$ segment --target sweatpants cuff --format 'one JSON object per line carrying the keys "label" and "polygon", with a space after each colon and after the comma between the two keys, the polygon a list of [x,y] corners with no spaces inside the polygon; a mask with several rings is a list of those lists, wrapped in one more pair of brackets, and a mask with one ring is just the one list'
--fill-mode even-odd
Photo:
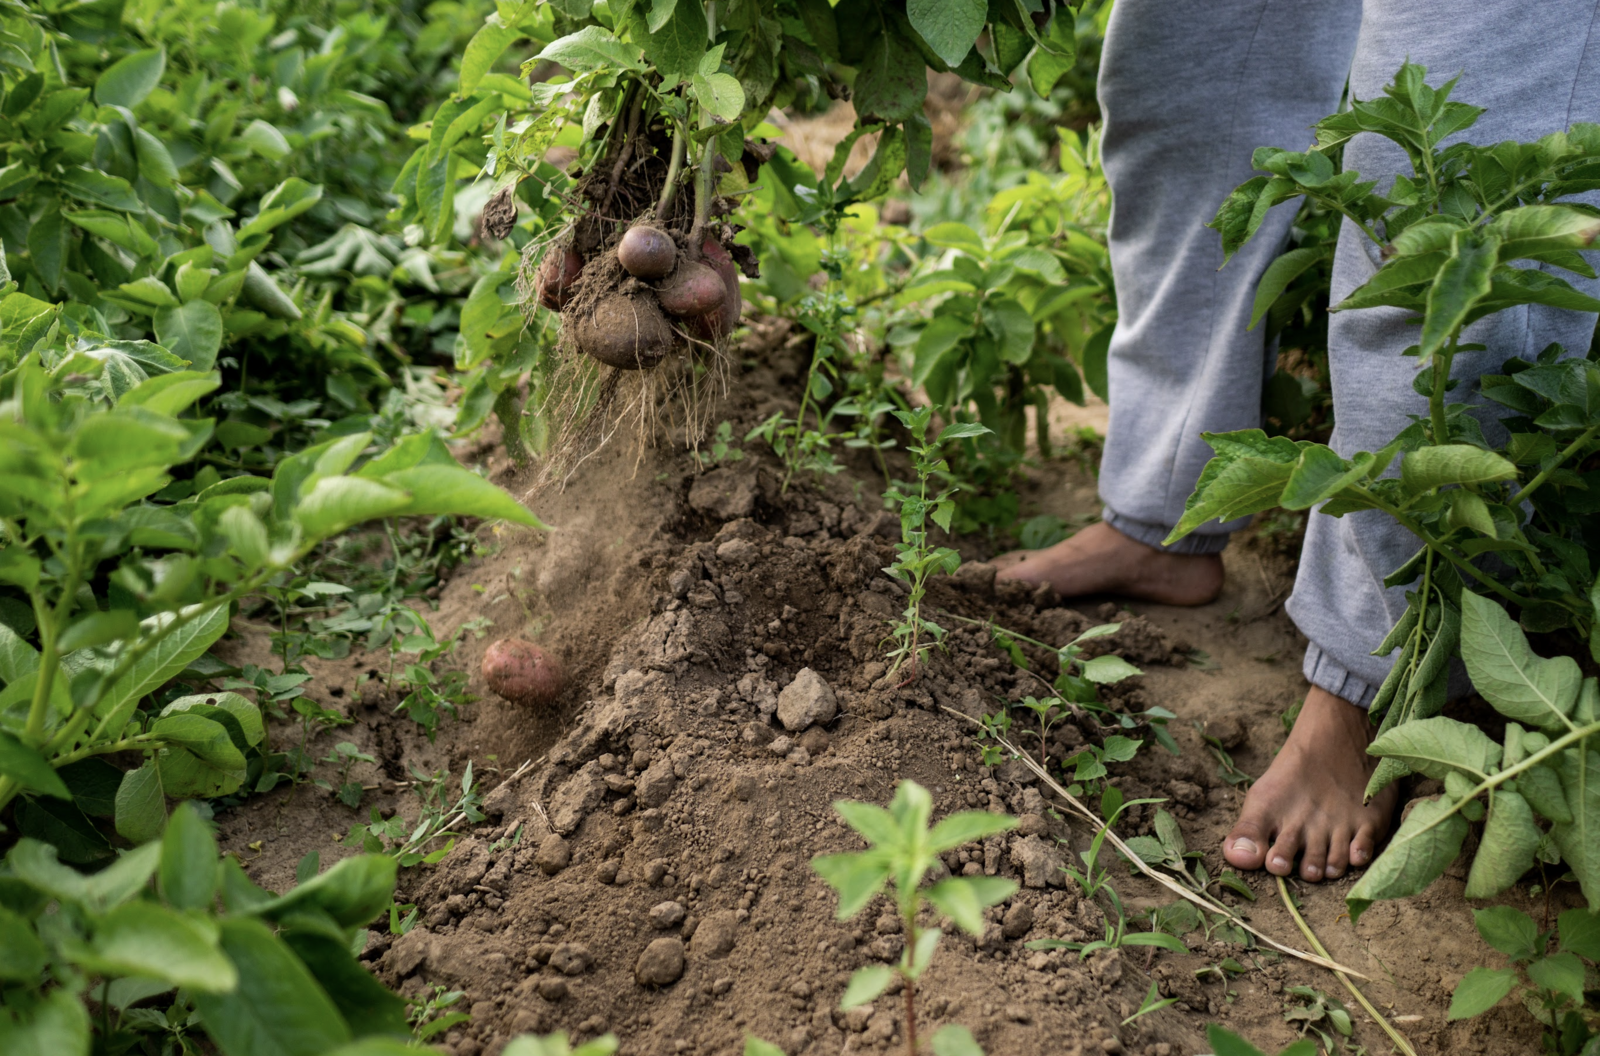
{"label": "sweatpants cuff", "polygon": [[1344,700],[1364,709],[1368,709],[1376,695],[1378,687],[1358,678],[1314,642],[1308,644],[1303,665],[1303,674],[1309,682]]}
{"label": "sweatpants cuff", "polygon": [[1229,533],[1213,534],[1191,533],[1168,547],[1162,542],[1171,531],[1172,526],[1139,521],[1120,515],[1108,506],[1103,509],[1102,520],[1121,533],[1136,541],[1165,552],[1180,554],[1216,554],[1227,547],[1230,537]]}

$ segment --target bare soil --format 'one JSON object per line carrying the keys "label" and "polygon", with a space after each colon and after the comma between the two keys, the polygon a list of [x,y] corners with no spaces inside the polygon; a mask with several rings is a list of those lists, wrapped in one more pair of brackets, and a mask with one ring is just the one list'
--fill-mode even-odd
{"label": "bare soil", "polygon": [[[487,795],[488,820],[465,834],[441,863],[405,871],[398,900],[419,906],[417,927],[399,938],[377,926],[363,956],[380,978],[410,995],[460,988],[472,1018],[441,1039],[456,1056],[494,1055],[517,1032],[562,1029],[582,1038],[615,1031],[626,1054],[737,1054],[751,1033],[798,1055],[904,1051],[897,995],[850,1014],[836,1010],[851,971],[899,956],[903,939],[881,900],[853,921],[836,921],[834,894],[807,865],[812,856],[861,846],[830,808],[840,797],[887,802],[897,781],[912,778],[933,792],[937,814],[976,807],[1025,816],[1023,829],[947,855],[943,869],[1014,877],[1024,885],[979,939],[947,934],[918,999],[923,1024],[964,1023],[991,1054],[1205,1053],[1204,1024],[1218,1021],[1272,1052],[1297,1036],[1284,1017],[1292,985],[1348,997],[1328,971],[1192,933],[1189,956],[1135,946],[1091,956],[1025,949],[1032,939],[1101,939],[1106,915],[1057,870],[1091,838],[1016,761],[984,768],[967,720],[1042,688],[976,629],[959,624],[916,680],[886,677],[880,645],[903,596],[885,575],[898,523],[878,508],[883,480],[866,460],[840,476],[781,487],[781,468],[762,450],[706,469],[667,439],[641,457],[618,441],[587,462],[564,489],[531,501],[554,532],[488,531],[489,553],[450,580],[429,617],[438,635],[479,617],[493,622],[447,661],[468,671],[481,698],[430,744],[411,721],[353,693],[362,672],[387,670],[385,656],[313,664],[312,698],[348,712],[355,724],[321,735],[317,749],[348,739],[380,760],[355,772],[376,787],[356,813],[310,785],[263,795],[218,816],[223,840],[261,884],[283,890],[310,849],[326,864],[349,852],[336,841],[373,807],[415,817],[407,770],[474,767],[490,786],[528,760],[528,772]],[[1214,604],[1187,610],[1093,599],[1064,606],[1046,592],[994,588],[991,568],[973,563],[934,589],[930,605],[1058,643],[1105,619],[1126,622],[1104,645],[1146,671],[1105,694],[1120,709],[1170,708],[1179,756],[1148,744],[1113,780],[1130,797],[1161,796],[1212,875],[1243,790],[1223,780],[1196,727],[1221,740],[1243,772],[1260,774],[1285,736],[1282,713],[1303,696],[1302,641],[1282,613],[1298,540],[1274,527],[1243,536],[1224,554],[1229,584]],[[1416,899],[1375,905],[1354,928],[1344,914],[1345,881],[1294,887],[1308,919],[1335,958],[1371,976],[1365,990],[1422,1053],[1529,1053],[1539,1042],[1532,1019],[1509,1005],[1467,1025],[1445,1023],[1449,990],[1483,955],[1456,872]],[[761,324],[720,409],[736,436],[797,397],[806,351]],[[520,634],[559,654],[571,674],[562,700],[537,714],[493,698],[476,669],[489,642]],[[1093,480],[1080,461],[1065,459],[1030,470],[1022,505],[1082,522],[1097,512]],[[775,716],[777,696],[806,667],[822,677],[838,700],[833,720],[789,731]],[[1267,876],[1248,876],[1256,900],[1227,896],[1252,923],[1284,943],[1305,948]],[[1113,859],[1112,883],[1132,913],[1165,904],[1171,897]],[[1391,1045],[1350,1001],[1356,1045],[1378,1054]],[[1068,722],[1049,741],[1056,759],[1101,731]],[[1127,1024],[1153,981],[1178,1004]],[[1154,807],[1140,807],[1118,825],[1125,836],[1150,831]],[[1195,973],[1229,956],[1249,970],[1227,981]],[[494,478],[517,494],[530,483],[493,455]],[[1552,909],[1520,887],[1507,899],[1540,917]],[[248,632],[233,644],[239,657],[261,648]],[[961,544],[973,562],[989,554],[970,539]]]}

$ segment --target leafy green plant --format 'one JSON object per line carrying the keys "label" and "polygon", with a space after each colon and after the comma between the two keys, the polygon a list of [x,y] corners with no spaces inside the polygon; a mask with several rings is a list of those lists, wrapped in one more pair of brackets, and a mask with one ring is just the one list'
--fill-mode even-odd
{"label": "leafy green plant", "polygon": [[[856,833],[869,843],[868,850],[815,857],[811,866],[839,893],[838,919],[853,918],[889,884],[905,938],[904,954],[896,966],[872,965],[855,971],[841,1000],[841,1009],[852,1008],[876,1000],[897,976],[903,985],[906,1056],[916,1056],[918,1045],[915,999],[916,984],[930,963],[943,931],[937,927],[925,928],[919,924],[919,913],[927,904],[970,934],[980,935],[985,928],[984,910],[1007,899],[1018,889],[1014,881],[993,877],[949,877],[924,888],[923,880],[939,854],[1017,826],[1014,818],[975,811],[955,813],[929,828],[933,801],[927,791],[913,781],[902,781],[887,809],[862,802],[838,801],[833,806]],[[945,1056],[981,1052],[964,1028],[949,1024],[933,1035],[933,1051]]]}
{"label": "leafy green plant", "polygon": [[1310,986],[1298,985],[1284,988],[1287,1006],[1283,1016],[1301,1035],[1314,1034],[1320,1042],[1324,1052],[1332,1053],[1337,1048],[1350,1049],[1349,1041],[1353,1032],[1353,1023],[1349,1012],[1342,1002]]}
{"label": "leafy green plant", "polygon": [[[1172,539],[1215,517],[1228,518],[1276,506],[1334,515],[1380,508],[1423,541],[1422,550],[1385,580],[1390,586],[1417,582],[1406,613],[1377,651],[1398,656],[1371,709],[1382,725],[1369,751],[1381,759],[1368,793],[1412,771],[1444,781],[1443,796],[1414,806],[1385,851],[1348,895],[1353,918],[1375,899],[1414,895],[1439,875],[1458,854],[1472,819],[1488,816],[1466,889],[1469,898],[1489,897],[1514,883],[1537,860],[1565,859],[1592,907],[1600,905],[1600,799],[1593,737],[1600,732],[1600,692],[1569,655],[1546,659],[1532,654],[1522,629],[1564,633],[1600,656],[1591,555],[1583,465],[1600,446],[1600,419],[1588,391],[1600,391],[1600,366],[1551,347],[1532,362],[1515,359],[1479,382],[1481,395],[1511,409],[1504,446],[1489,445],[1466,403],[1446,403],[1463,327],[1493,312],[1528,304],[1595,311],[1600,303],[1546,270],[1512,266],[1522,259],[1594,277],[1580,254],[1600,233],[1591,207],[1561,201],[1587,187],[1600,147],[1600,126],[1581,124],[1530,143],[1438,145],[1473,124],[1482,110],[1449,98],[1455,82],[1432,89],[1420,67],[1407,63],[1381,97],[1319,122],[1317,146],[1308,152],[1258,149],[1255,164],[1271,173],[1240,185],[1214,220],[1229,253],[1248,239],[1269,206],[1302,195],[1337,214],[1382,249],[1386,264],[1334,309],[1388,305],[1412,310],[1422,319],[1416,386],[1429,408],[1381,451],[1342,458],[1326,446],[1252,431],[1207,436],[1215,451]],[[1358,132],[1375,132],[1402,146],[1413,166],[1382,196],[1358,172],[1338,171],[1331,154]],[[1480,692],[1509,722],[1503,745],[1471,726],[1441,716],[1450,658],[1459,653]],[[1485,571],[1473,559],[1494,552],[1508,572]],[[1398,457],[1399,477],[1384,476]]]}
{"label": "leafy green plant", "polygon": [[1600,961],[1600,915],[1593,910],[1571,909],[1560,914],[1554,936],[1558,939],[1556,952],[1547,952],[1553,933],[1540,931],[1530,917],[1510,906],[1497,906],[1475,911],[1476,926],[1483,940],[1511,960],[1510,968],[1475,967],[1464,976],[1453,992],[1448,1018],[1453,1021],[1481,1015],[1519,988],[1523,1005],[1545,1029],[1546,1050],[1565,1056],[1589,1050],[1600,1033],[1600,1016],[1588,1000],[1594,962]]}
{"label": "leafy green plant", "polygon": [[[1265,1056],[1267,1055],[1244,1039],[1213,1023],[1207,1027],[1207,1037],[1214,1056]],[[1316,1043],[1309,1039],[1302,1038],[1281,1050],[1278,1056],[1317,1056]]]}
{"label": "leafy green plant", "polygon": [[576,1046],[572,1046],[565,1031],[557,1031],[549,1035],[542,1037],[523,1035],[511,1040],[502,1051],[502,1056],[611,1056],[619,1047],[619,1041],[611,1032]]}
{"label": "leafy green plant", "polygon": [[471,1019],[469,1014],[458,1010],[450,1011],[465,995],[465,991],[448,989],[441,985],[435,984],[430,992],[415,1000],[408,1011],[408,1021],[411,1025],[412,1035],[419,1041],[425,1041]]}
{"label": "leafy green plant", "polygon": [[936,572],[953,573],[960,565],[959,553],[948,547],[934,547],[929,544],[929,521],[948,532],[954,511],[953,488],[945,488],[935,495],[929,495],[929,486],[936,472],[946,467],[941,451],[947,441],[980,436],[990,431],[984,425],[958,422],[945,426],[931,442],[927,435],[934,409],[926,407],[894,413],[911,434],[907,447],[917,479],[915,485],[895,484],[885,493],[885,503],[898,508],[901,521],[901,536],[895,561],[886,571],[909,588],[905,609],[889,635],[894,643],[888,654],[894,672],[910,661],[913,677],[925,660],[928,649],[942,639],[946,631],[921,613],[928,580]]}
{"label": "leafy green plant", "polygon": [[206,1038],[223,1056],[245,1056],[272,1044],[311,1054],[357,1052],[381,1056],[410,1051],[399,1042],[408,1035],[404,1001],[373,980],[351,953],[362,927],[382,912],[392,893],[396,866],[384,857],[352,857],[279,896],[255,886],[233,859],[220,859],[208,826],[192,805],[181,805],[168,820],[164,835],[121,856],[101,871],[86,875],[59,862],[52,846],[24,837],[10,849],[0,869],[0,926],[5,936],[5,988],[0,994],[0,1040],[7,1052],[75,1053],[157,1050],[164,1037],[192,1051],[188,1039]]}
{"label": "leafy green plant", "polygon": [[[433,436],[412,436],[357,467],[371,439],[365,432],[330,440],[281,461],[272,478],[239,477],[171,504],[150,500],[211,433],[212,421],[179,416],[218,384],[214,374],[178,370],[144,380],[119,393],[106,389],[110,364],[87,351],[44,362],[36,352],[0,378],[0,534],[0,583],[26,602],[31,617],[22,631],[0,624],[0,807],[26,793],[17,821],[25,834],[44,835],[54,817],[86,837],[93,830],[75,807],[63,771],[72,764],[113,753],[143,751],[146,762],[124,778],[117,812],[123,836],[139,841],[158,831],[163,797],[213,797],[239,790],[249,773],[245,752],[262,743],[260,711],[235,694],[172,703],[157,711],[140,710],[141,700],[201,655],[226,630],[230,604],[254,592],[323,539],[369,519],[406,513],[464,512],[537,526],[537,519],[494,485],[461,467]],[[68,855],[79,862],[110,854],[103,838]]]}
{"label": "leafy green plant", "polygon": [[[449,771],[429,775],[413,768],[411,788],[420,799],[419,819],[412,825],[398,814],[386,819],[374,807],[368,823],[354,825],[342,842],[344,846],[358,848],[369,854],[385,854],[395,859],[401,867],[435,863],[444,859],[454,847],[455,826],[462,823],[475,824],[485,819],[481,809],[481,794],[474,780],[472,764],[469,760],[459,784],[459,796],[449,792]],[[423,850],[430,843],[439,838],[447,839],[445,845],[430,851]]]}

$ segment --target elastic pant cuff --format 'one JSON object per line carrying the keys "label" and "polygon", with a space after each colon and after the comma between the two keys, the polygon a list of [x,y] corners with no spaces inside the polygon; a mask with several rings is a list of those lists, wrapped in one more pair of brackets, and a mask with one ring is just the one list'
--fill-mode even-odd
{"label": "elastic pant cuff", "polygon": [[1104,522],[1126,536],[1146,545],[1164,552],[1179,554],[1219,554],[1228,544],[1230,537],[1229,533],[1213,534],[1192,533],[1170,545],[1163,545],[1163,541],[1172,530],[1172,526],[1139,521],[1121,515],[1107,506],[1101,515]]}
{"label": "elastic pant cuff", "polygon": [[1364,709],[1368,709],[1376,695],[1378,687],[1358,678],[1335,660],[1314,642],[1308,644],[1303,665],[1303,674],[1309,682],[1346,701]]}

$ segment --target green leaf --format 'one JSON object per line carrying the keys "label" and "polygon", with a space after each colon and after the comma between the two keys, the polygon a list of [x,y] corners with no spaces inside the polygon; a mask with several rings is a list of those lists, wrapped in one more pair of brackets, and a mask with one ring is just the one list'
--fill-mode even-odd
{"label": "green leaf", "polygon": [[[131,184],[125,179],[82,167],[63,170],[57,177],[60,184],[72,196],[81,200],[104,205],[113,210],[140,215],[145,213],[145,206],[134,193]],[[70,214],[65,218],[77,224],[77,218]],[[154,246],[153,242],[146,233],[144,240]],[[138,245],[137,235],[130,235]]]}
{"label": "green leaf", "polygon": [[1353,887],[1346,899],[1352,920],[1356,921],[1372,901],[1405,897],[1419,893],[1432,883],[1457,856],[1469,829],[1467,821],[1454,811],[1451,803],[1443,797],[1416,803],[1386,849]]}
{"label": "green leaf", "polygon": [[505,50],[519,35],[516,30],[508,27],[501,21],[499,15],[492,13],[469,41],[462,55],[458,94],[462,96],[471,95],[496,61]]}
{"label": "green leaf", "polygon": [[1539,951],[1538,930],[1536,924],[1527,914],[1508,906],[1493,906],[1474,912],[1475,923],[1481,937],[1487,944],[1515,961],[1527,960],[1537,955]]}
{"label": "green leaf", "polygon": [[293,516],[304,535],[303,544],[309,544],[337,534],[357,524],[398,514],[418,499],[407,492],[388,485],[354,476],[330,476],[317,481],[308,494],[302,496],[294,508]]}
{"label": "green leaf", "polygon": [[169,820],[162,842],[162,854],[158,871],[160,889],[167,903],[180,910],[202,910],[208,908],[216,894],[218,867],[218,848],[208,824],[200,816],[192,804],[185,802],[177,807]]}
{"label": "green leaf", "polygon": [[1070,12],[1058,8],[1050,23],[1042,45],[1035,50],[1027,65],[1027,75],[1034,92],[1042,98],[1048,98],[1061,77],[1072,71],[1076,63],[1076,47],[1075,20]]}
{"label": "green leaf", "polygon": [[214,921],[185,914],[147,901],[132,901],[112,909],[97,925],[88,951],[75,957],[81,965],[100,974],[140,976],[159,979],[203,993],[220,993],[233,989],[239,982],[238,972],[218,947]]}
{"label": "green leaf", "polygon": [[1087,661],[1083,664],[1082,677],[1097,684],[1113,684],[1130,677],[1143,674],[1142,670],[1115,655],[1107,654]]}
{"label": "green leaf", "polygon": [[284,134],[274,125],[262,119],[254,119],[238,134],[238,139],[255,153],[268,161],[278,161],[287,156],[292,150]]}
{"label": "green leaf", "polygon": [[1453,334],[1457,333],[1475,304],[1490,292],[1491,275],[1498,261],[1499,239],[1493,235],[1482,236],[1463,231],[1454,236],[1452,250],[1428,292],[1420,344],[1423,363],[1443,347]]}
{"label": "green leaf", "polygon": [[159,837],[166,820],[165,797],[159,770],[154,760],[147,760],[143,765],[124,774],[116,795],[115,806],[115,827],[118,834],[135,843],[142,843]]}
{"label": "green leaf", "polygon": [[1592,961],[1600,962],[1600,911],[1580,908],[1563,911],[1558,918],[1559,945],[1561,949],[1573,952]]}
{"label": "green leaf", "polygon": [[657,17],[657,12],[653,11],[648,21],[637,9],[633,16],[632,37],[644,48],[645,56],[663,75],[689,79],[698,72],[701,60],[707,52],[708,30],[703,6],[690,0],[674,4],[670,12]]}
{"label": "green leaf", "polygon": [[1269,265],[1258,284],[1248,329],[1253,329],[1271,308],[1278,298],[1293,281],[1327,256],[1327,250],[1318,246],[1291,250],[1280,255]]}
{"label": "green leaf", "polygon": [[1423,448],[1404,454],[1401,466],[1401,479],[1407,490],[1415,494],[1435,488],[1456,485],[1491,483],[1517,479],[1516,465],[1498,454],[1465,444],[1445,444]]}
{"label": "green leaf", "polygon": [[1531,205],[1506,211],[1495,218],[1486,228],[1499,239],[1499,260],[1503,263],[1557,250],[1588,248],[1600,234],[1600,220],[1576,209],[1558,205]]}
{"label": "green leaf", "polygon": [[137,107],[158,85],[165,70],[166,60],[164,49],[152,48],[128,54],[106,69],[96,80],[94,95],[97,104],[103,106],[121,106],[131,109]]}
{"label": "green leaf", "polygon": [[387,907],[394,889],[398,865],[395,859],[385,855],[369,854],[344,859],[309,881],[278,897],[256,906],[253,912],[269,919],[280,920],[293,913],[309,909],[321,910],[342,927],[357,927],[369,923]]}
{"label": "green leaf", "polygon": [[1463,589],[1460,651],[1475,688],[1503,715],[1518,722],[1548,730],[1565,730],[1565,716],[1570,715],[1580,689],[1581,675],[1577,662],[1570,657],[1541,658],[1531,652],[1524,634],[1499,604]]}
{"label": "green leaf", "polygon": [[70,989],[58,987],[44,996],[14,1019],[9,1015],[0,1018],[0,1050],[8,1056],[90,1056],[90,1023],[88,1013],[78,996]]}
{"label": "green leaf", "polygon": [[408,1032],[407,1016],[408,1004],[403,998],[387,989],[355,959],[348,941],[325,930],[287,928],[281,937],[312,973],[329,996],[356,1036],[377,1034],[404,1035]]}
{"label": "green leaf", "polygon": [[927,89],[926,65],[918,49],[899,33],[893,21],[884,21],[881,32],[873,34],[866,45],[864,57],[858,68],[851,101],[862,124],[880,120],[897,124],[909,121],[922,112]]}
{"label": "green leaf", "polygon": [[1215,1024],[1209,1024],[1206,1029],[1207,1037],[1211,1051],[1217,1056],[1263,1056],[1261,1051],[1242,1038]]}
{"label": "green leaf", "polygon": [[[1489,898],[1509,888],[1533,866],[1542,834],[1526,800],[1520,794],[1502,789],[1493,793],[1480,847],[1471,866],[1464,893],[1468,899]],[[1395,732],[1417,723],[1402,724]]]}
{"label": "green leaf", "polygon": [[229,736],[227,730],[222,724],[196,714],[181,712],[159,718],[151,727],[151,734],[172,746],[179,746],[216,767],[228,769],[243,768],[244,758]]}
{"label": "green leaf", "polygon": [[1377,737],[1368,750],[1369,754],[1401,760],[1413,771],[1441,781],[1451,772],[1459,772],[1478,780],[1487,777],[1500,761],[1503,750],[1476,726],[1440,716],[1403,722]]}
{"label": "green leaf", "polygon": [[963,439],[992,434],[992,430],[988,427],[978,423],[964,422],[956,422],[942,429],[934,442],[938,445],[950,440]]}
{"label": "green leaf", "polygon": [[1289,478],[1280,497],[1280,505],[1287,510],[1304,510],[1333,497],[1345,488],[1360,482],[1371,473],[1375,462],[1375,457],[1366,453],[1359,454],[1352,460],[1346,461],[1324,445],[1308,443],[1303,446],[1300,458]]}
{"label": "green leaf", "polygon": [[44,757],[10,734],[0,731],[0,773],[14,780],[23,787],[65,800],[73,799],[66,785]]}
{"label": "green leaf", "polygon": [[810,865],[839,894],[839,904],[836,914],[837,919],[844,920],[853,916],[881,891],[889,876],[890,868],[886,854],[863,852],[813,857]]}
{"label": "green leaf", "polygon": [[884,848],[898,847],[902,841],[900,829],[889,811],[874,804],[843,800],[834,802],[834,808],[858,834],[875,847]]}
{"label": "green leaf", "polygon": [[1507,995],[1516,984],[1517,976],[1514,969],[1495,969],[1479,966],[1469,971],[1458,984],[1453,994],[1447,1017],[1448,1022],[1475,1017],[1495,1006]]}
{"label": "green leaf", "polygon": [[1013,881],[995,877],[952,877],[938,882],[927,889],[925,895],[931,903],[969,934],[981,935],[985,926],[983,910],[1008,898],[1017,891],[1017,884]]}
{"label": "green leaf", "polygon": [[37,936],[31,922],[0,905],[0,950],[5,950],[5,956],[0,958],[0,980],[25,983],[37,987],[41,974],[49,961],[49,953]]}
{"label": "green leaf", "polygon": [[[637,49],[623,43],[598,25],[591,25],[567,36],[556,39],[544,48],[535,58],[556,63],[574,72],[584,72],[612,67],[641,71],[645,68],[638,57]],[[706,37],[702,11],[701,36],[701,51],[703,51]],[[694,69],[693,65],[681,72],[686,74]],[[699,6],[685,3],[684,7]]]}
{"label": "green leaf", "polygon": [[1584,895],[1591,906],[1600,905],[1600,752],[1569,750],[1560,756],[1560,774],[1567,801],[1573,815],[1571,824],[1558,823],[1552,826],[1551,832],[1564,860],[1578,879]]}
{"label": "green leaf", "polygon": [[1128,932],[1123,935],[1121,941],[1123,945],[1144,946],[1153,946],[1163,948],[1173,952],[1186,954],[1190,952],[1187,946],[1176,937],[1165,932],[1158,931],[1148,932]]}
{"label": "green leaf", "polygon": [[947,1024],[935,1032],[931,1040],[931,1046],[935,1056],[984,1056],[984,1052],[967,1028],[957,1024]]}
{"label": "green leaf", "polygon": [[855,971],[851,977],[840,1003],[841,1010],[848,1010],[871,1002],[881,995],[887,987],[894,974],[893,970],[887,965],[870,965]]}
{"label": "green leaf", "polygon": [[189,695],[172,700],[161,710],[161,716],[179,713],[200,707],[216,707],[231,714],[238,723],[249,745],[257,745],[263,741],[265,734],[264,724],[259,707],[234,691],[218,693]]}
{"label": "green leaf", "polygon": [[299,959],[261,922],[246,918],[234,918],[221,921],[221,947],[238,971],[239,986],[228,994],[196,994],[195,1002],[212,1037],[227,1056],[317,1056],[351,1040],[349,1029],[327,995]]}
{"label": "green leaf", "polygon": [[1526,969],[1529,979],[1538,987],[1566,996],[1579,1006],[1584,1005],[1585,977],[1585,967],[1576,954],[1569,952],[1560,952],[1533,961]]}
{"label": "green leaf", "polygon": [[912,26],[939,58],[952,68],[958,66],[975,44],[988,17],[988,0],[907,0],[906,12]]}
{"label": "green leaf", "polygon": [[181,305],[161,308],[155,314],[154,327],[158,341],[170,351],[188,361],[193,371],[208,372],[212,369],[223,338],[223,320],[216,306],[205,300],[193,300]]}
{"label": "green leaf", "polygon": [[980,811],[964,811],[949,816],[937,823],[930,832],[927,842],[928,848],[937,854],[992,835],[1014,829],[1018,823],[1017,818]]}
{"label": "green leaf", "polygon": [[[139,698],[170,679],[207,650],[227,630],[229,616],[227,606],[208,606],[188,606],[178,613],[163,613],[141,621],[141,631],[145,639],[161,634],[157,644],[139,658],[123,677],[105,691],[94,710],[107,729],[120,730]],[[181,616],[189,621],[176,629],[161,633]]]}

